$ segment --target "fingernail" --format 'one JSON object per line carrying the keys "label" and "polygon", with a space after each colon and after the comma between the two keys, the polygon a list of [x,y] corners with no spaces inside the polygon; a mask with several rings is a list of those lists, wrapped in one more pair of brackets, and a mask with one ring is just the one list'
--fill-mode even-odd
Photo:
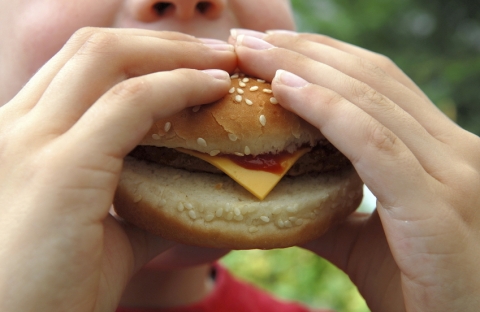
{"label": "fingernail", "polygon": [[267,30],[266,33],[269,34],[281,34],[293,36],[297,36],[298,34],[297,32],[289,30],[284,30],[280,29],[278,30]]}
{"label": "fingernail", "polygon": [[240,35],[237,37],[236,44],[238,46],[243,46],[254,49],[259,50],[264,50],[272,48],[276,47],[275,46],[261,39],[260,39],[246,35]]}
{"label": "fingernail", "polygon": [[205,45],[214,50],[221,51],[234,51],[234,46],[226,43],[205,43]]}
{"label": "fingernail", "polygon": [[252,30],[237,28],[235,28],[230,30],[231,37],[235,39],[240,35],[246,35],[257,38],[262,39],[266,36],[266,34],[262,32]]}
{"label": "fingernail", "polygon": [[206,69],[208,70],[203,70],[201,71],[217,79],[221,80],[225,80],[230,79],[230,76],[228,72],[222,70],[216,69]]}
{"label": "fingernail", "polygon": [[309,84],[309,82],[298,76],[290,72],[283,70],[279,69],[281,70],[277,70],[274,80],[275,80],[287,86],[296,88],[300,88],[304,87]]}

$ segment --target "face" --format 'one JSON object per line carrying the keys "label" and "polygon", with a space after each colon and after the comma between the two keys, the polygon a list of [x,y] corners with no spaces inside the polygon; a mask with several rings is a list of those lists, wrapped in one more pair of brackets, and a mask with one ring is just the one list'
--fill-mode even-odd
{"label": "face", "polygon": [[207,1],[185,0],[158,1],[152,0],[90,0],[76,1],[54,0],[0,0],[2,7],[0,11],[0,84],[0,106],[11,99],[34,73],[63,46],[70,36],[78,29],[88,26],[98,27],[137,28],[178,31],[205,38],[227,39],[231,28],[245,28],[262,31],[269,29],[294,29],[289,0],[211,0]]}

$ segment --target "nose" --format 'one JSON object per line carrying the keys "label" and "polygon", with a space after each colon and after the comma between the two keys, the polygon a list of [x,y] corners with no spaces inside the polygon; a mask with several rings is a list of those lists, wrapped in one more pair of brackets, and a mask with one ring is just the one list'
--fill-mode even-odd
{"label": "nose", "polygon": [[203,17],[207,19],[215,19],[219,17],[226,6],[226,0],[209,0],[205,1],[191,0],[174,0],[166,1],[144,0],[131,0],[130,8],[133,15],[137,20],[145,23],[149,23],[168,18],[175,18],[181,20],[188,20],[197,17]]}

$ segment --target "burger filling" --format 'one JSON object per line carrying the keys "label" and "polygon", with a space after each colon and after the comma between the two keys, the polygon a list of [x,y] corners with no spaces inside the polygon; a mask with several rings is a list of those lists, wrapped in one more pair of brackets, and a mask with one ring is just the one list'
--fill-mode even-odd
{"label": "burger filling", "polygon": [[[331,144],[327,141],[323,141],[314,147],[307,153],[298,159],[285,175],[290,176],[298,176],[303,174],[333,172],[351,166],[350,161]],[[209,163],[201,159],[181,152],[171,148],[151,146],[137,146],[129,155],[140,160],[144,160],[180,169],[218,174],[224,174],[221,170]],[[229,155],[228,157],[240,165],[246,167],[258,166],[262,170],[275,172],[275,164],[281,163],[280,159],[276,160],[275,158],[281,158],[281,154],[277,155],[268,154],[258,157]]]}

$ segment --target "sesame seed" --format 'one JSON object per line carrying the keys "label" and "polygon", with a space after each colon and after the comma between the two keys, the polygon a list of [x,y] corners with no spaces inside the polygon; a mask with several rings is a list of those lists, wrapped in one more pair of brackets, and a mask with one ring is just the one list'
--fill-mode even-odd
{"label": "sesame seed", "polygon": [[197,140],[197,144],[201,146],[206,147],[207,145],[207,144],[206,140],[202,138],[198,138]]}
{"label": "sesame seed", "polygon": [[172,124],[170,122],[166,122],[164,126],[164,131],[167,132],[171,129]]}
{"label": "sesame seed", "polygon": [[220,154],[220,150],[213,150],[209,152],[210,156],[215,156],[219,154]]}
{"label": "sesame seed", "polygon": [[299,219],[295,221],[295,225],[299,226],[303,224],[303,220],[301,219]]}
{"label": "sesame seed", "polygon": [[249,105],[253,105],[253,101],[249,100],[250,99],[245,99],[246,104]]}
{"label": "sesame seed", "polygon": [[237,221],[242,221],[244,217],[242,216],[244,215],[237,215],[239,216],[234,216],[234,219]]}
{"label": "sesame seed", "polygon": [[254,86],[250,88],[250,91],[254,92],[255,91],[259,90],[259,87],[258,86]]}
{"label": "sesame seed", "polygon": [[194,210],[190,210],[188,213],[188,214],[192,219],[196,219],[197,218],[196,214]]}
{"label": "sesame seed", "polygon": [[251,233],[254,233],[258,231],[258,228],[254,226],[250,226],[252,227],[249,227],[248,231]]}
{"label": "sesame seed", "polygon": [[270,89],[263,89],[263,92],[269,94],[273,93],[274,92]]}
{"label": "sesame seed", "polygon": [[198,106],[194,106],[192,109],[192,111],[196,113],[197,112],[199,111],[201,106],[197,105]]}
{"label": "sesame seed", "polygon": [[225,219],[229,221],[231,221],[233,218],[233,214],[234,213],[230,212],[226,215]]}
{"label": "sesame seed", "polygon": [[265,83],[266,81],[262,79],[257,79],[257,81],[261,83]]}
{"label": "sesame seed", "polygon": [[267,223],[270,222],[270,218],[266,216],[261,216],[260,218],[263,222]]}
{"label": "sesame seed", "polygon": [[292,227],[292,225],[291,221],[288,220],[284,222],[285,227]]}
{"label": "sesame seed", "polygon": [[241,212],[239,208],[234,208],[234,214],[237,216],[241,215]]}
{"label": "sesame seed", "polygon": [[239,78],[239,74],[235,74],[231,76],[231,79],[235,79]]}
{"label": "sesame seed", "polygon": [[266,124],[266,117],[263,115],[262,114],[259,118],[259,120],[262,126],[265,126]]}
{"label": "sesame seed", "polygon": [[283,208],[277,207],[272,211],[272,214],[276,215],[281,213],[282,209]]}
{"label": "sesame seed", "polygon": [[207,214],[205,218],[206,221],[208,222],[212,221],[215,217],[213,214]]}
{"label": "sesame seed", "polygon": [[240,81],[239,84],[239,86],[243,88],[247,86],[246,85],[243,81]]}
{"label": "sesame seed", "polygon": [[278,100],[274,97],[271,97],[270,99],[270,103],[276,105],[274,104],[278,104]]}
{"label": "sesame seed", "polygon": [[247,146],[245,146],[244,151],[245,156],[246,155],[250,155],[251,153],[251,151],[249,147]]}
{"label": "sesame seed", "polygon": [[241,103],[243,99],[244,98],[240,95],[236,95],[235,100],[237,103]]}
{"label": "sesame seed", "polygon": [[217,210],[215,214],[217,217],[221,217],[223,214],[223,210],[224,209],[221,208],[217,209]]}
{"label": "sesame seed", "polygon": [[243,80],[241,80],[245,83],[247,83],[251,80],[248,78],[243,78]]}
{"label": "sesame seed", "polygon": [[157,134],[153,134],[152,137],[154,140],[159,140],[160,138],[161,137]]}
{"label": "sesame seed", "polygon": [[237,141],[238,137],[234,134],[233,133],[229,133],[228,136],[230,140],[234,142]]}
{"label": "sesame seed", "polygon": [[236,90],[239,95],[240,93],[242,96],[245,92],[243,89],[237,88],[237,90]]}
{"label": "sesame seed", "polygon": [[184,203],[185,208],[189,209],[187,210],[192,210],[193,209],[193,205],[189,203]]}
{"label": "sesame seed", "polygon": [[185,208],[183,204],[184,203],[178,203],[177,208],[178,211],[180,212],[184,211],[184,207]]}
{"label": "sesame seed", "polygon": [[298,212],[298,208],[294,206],[289,206],[288,208],[287,206],[287,211],[291,213],[293,213]]}
{"label": "sesame seed", "polygon": [[232,87],[229,91],[230,94],[233,94],[235,91],[235,87]]}
{"label": "sesame seed", "polygon": [[279,219],[277,222],[277,226],[281,228],[283,228],[285,225],[283,221]]}
{"label": "sesame seed", "polygon": [[134,199],[133,199],[135,203],[136,203],[140,202],[143,198],[142,195],[138,194],[137,193],[134,197]]}
{"label": "sesame seed", "polygon": [[233,153],[237,156],[243,157],[244,155],[245,154],[238,152]]}

